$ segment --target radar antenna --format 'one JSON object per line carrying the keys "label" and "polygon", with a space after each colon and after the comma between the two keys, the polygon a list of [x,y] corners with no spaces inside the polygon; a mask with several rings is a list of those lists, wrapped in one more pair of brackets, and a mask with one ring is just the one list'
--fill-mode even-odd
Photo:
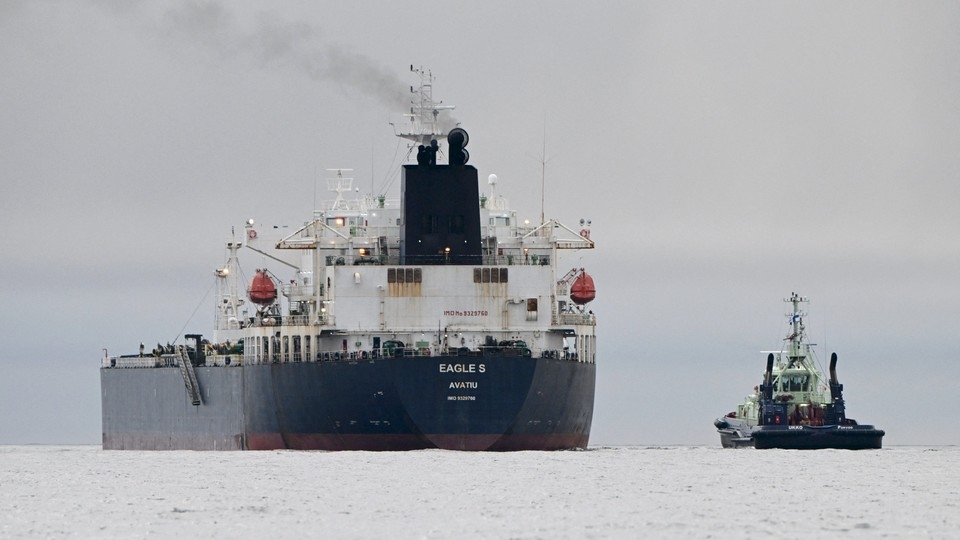
{"label": "radar antenna", "polygon": [[340,168],[337,169],[325,169],[329,172],[336,172],[336,177],[326,178],[328,190],[336,193],[336,198],[332,204],[330,210],[348,210],[349,206],[344,199],[343,193],[352,191],[354,178],[342,176],[344,171],[350,172],[354,169]]}
{"label": "radar antenna", "polygon": [[420,82],[418,87],[410,86],[410,93],[412,94],[411,105],[408,113],[402,115],[410,121],[397,124],[391,123],[394,127],[396,136],[412,141],[411,149],[419,145],[429,146],[432,139],[439,141],[445,138],[449,129],[445,129],[442,125],[444,121],[444,112],[453,110],[455,106],[442,104],[442,101],[434,101],[432,96],[433,78],[432,72],[421,67],[415,67],[411,65],[409,70],[419,76]]}

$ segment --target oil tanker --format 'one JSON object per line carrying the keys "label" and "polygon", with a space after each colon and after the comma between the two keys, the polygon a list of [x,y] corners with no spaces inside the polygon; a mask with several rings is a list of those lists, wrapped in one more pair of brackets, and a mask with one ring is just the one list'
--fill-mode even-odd
{"label": "oil tanker", "polygon": [[[121,356],[103,355],[101,369],[103,449],[168,450],[406,450],[436,448],[462,450],[553,450],[586,448],[590,436],[596,380],[596,315],[586,306],[597,295],[593,279],[583,268],[561,268],[559,257],[572,250],[593,249],[589,221],[580,219],[580,227],[569,227],[556,220],[522,221],[497,192],[497,176],[488,175],[488,193],[481,194],[477,169],[469,163],[467,131],[441,129],[450,107],[433,101],[431,73],[410,67],[421,79],[412,92],[410,121],[395,130],[416,152],[416,163],[402,165],[400,201],[373,194],[357,196],[348,170],[331,171],[327,186],[333,195],[299,230],[273,239],[251,219],[226,242],[225,264],[214,271],[217,290],[213,337],[187,333],[184,340]],[[266,268],[258,268],[250,280],[243,279],[239,253],[245,249],[273,262],[289,275],[280,276]]]}

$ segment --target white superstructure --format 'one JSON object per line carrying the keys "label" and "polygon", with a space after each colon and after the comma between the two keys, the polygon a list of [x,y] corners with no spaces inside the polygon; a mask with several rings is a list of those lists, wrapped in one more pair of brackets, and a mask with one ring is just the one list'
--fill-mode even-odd
{"label": "white superstructure", "polygon": [[[243,309],[230,280],[237,278],[236,251],[240,242],[228,243],[228,263],[216,273],[222,284],[218,307],[217,344],[245,333],[244,363],[301,361],[383,354],[385,343],[402,347],[404,354],[468,354],[486,347],[515,347],[527,355],[567,357],[593,363],[595,356],[595,319],[591,311],[571,299],[571,287],[583,270],[558,270],[558,259],[563,251],[594,248],[587,224],[576,231],[552,219],[539,224],[521,223],[504,198],[497,194],[497,175],[488,175],[489,197],[483,194],[476,203],[480,215],[482,259],[477,265],[401,265],[403,217],[400,201],[354,192],[349,168],[328,170],[327,187],[334,198],[315,211],[312,220],[278,240],[267,241],[252,218],[243,228],[247,247],[292,269],[293,277],[276,284],[285,304],[281,317],[279,306],[242,317],[235,315]],[[423,145],[442,137],[444,114],[454,108],[433,101],[431,73],[410,67],[422,80],[412,104],[409,124],[396,127],[398,136]]]}

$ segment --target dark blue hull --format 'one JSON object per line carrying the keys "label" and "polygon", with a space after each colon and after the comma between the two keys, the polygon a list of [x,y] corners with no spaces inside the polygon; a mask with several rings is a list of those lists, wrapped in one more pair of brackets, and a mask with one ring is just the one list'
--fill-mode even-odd
{"label": "dark blue hull", "polygon": [[238,367],[196,368],[204,404],[194,407],[187,399],[183,382],[176,368],[130,369],[103,368],[103,448],[164,449],[188,448],[209,449],[228,447],[233,440],[237,449],[394,450],[437,448],[465,450],[551,450],[587,447],[594,404],[595,365],[562,359],[496,355],[480,356],[409,357],[308,363],[261,364]]}
{"label": "dark blue hull", "polygon": [[853,450],[866,449],[880,449],[885,432],[870,425],[861,425],[843,426],[832,425],[828,426],[760,426],[753,431],[752,436],[756,448],[761,449],[847,449]]}

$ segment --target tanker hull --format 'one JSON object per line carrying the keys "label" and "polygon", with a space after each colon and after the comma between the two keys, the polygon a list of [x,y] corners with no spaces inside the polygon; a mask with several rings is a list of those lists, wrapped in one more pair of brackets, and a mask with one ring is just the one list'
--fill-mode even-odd
{"label": "tanker hull", "polygon": [[595,364],[552,358],[495,355],[489,356],[443,356],[195,368],[204,404],[195,407],[190,401],[178,368],[101,369],[104,449],[164,450],[169,449],[216,450],[238,449],[369,450],[407,450],[433,448],[461,450],[550,450],[586,448],[591,427],[595,381]]}

